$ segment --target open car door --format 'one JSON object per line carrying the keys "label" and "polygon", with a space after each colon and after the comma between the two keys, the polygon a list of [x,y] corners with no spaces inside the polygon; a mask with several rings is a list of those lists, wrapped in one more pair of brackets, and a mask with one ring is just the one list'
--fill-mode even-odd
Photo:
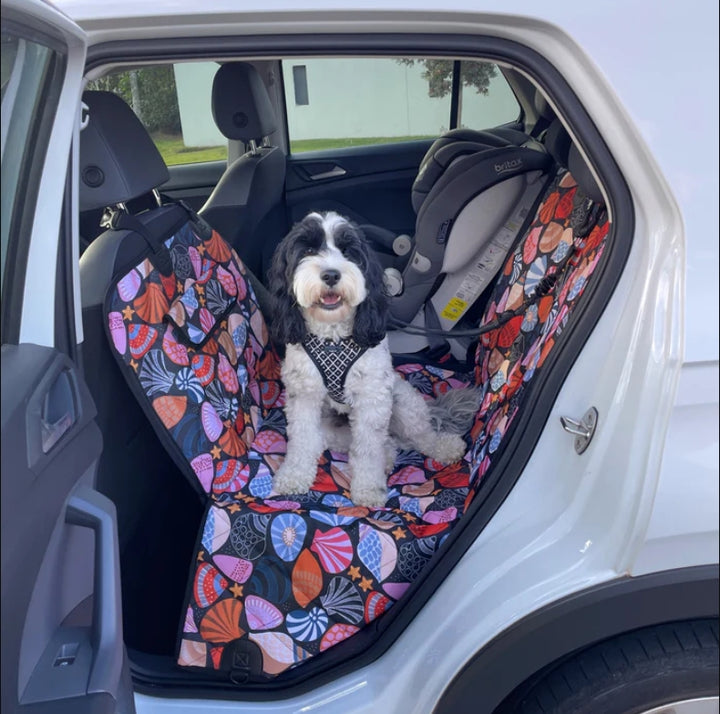
{"label": "open car door", "polygon": [[134,712],[132,692],[123,646],[116,518],[113,503],[92,488],[103,439],[94,421],[95,408],[78,366],[80,337],[76,312],[77,247],[72,237],[77,203],[70,177],[86,46],[83,32],[53,7],[39,0],[2,0],[2,409],[2,712]]}

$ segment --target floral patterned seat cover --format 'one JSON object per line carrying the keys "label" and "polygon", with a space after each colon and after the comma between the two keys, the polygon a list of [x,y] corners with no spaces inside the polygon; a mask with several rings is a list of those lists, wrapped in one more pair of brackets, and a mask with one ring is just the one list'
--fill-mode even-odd
{"label": "floral patterned seat cover", "polygon": [[416,580],[470,504],[523,400],[524,386],[545,361],[602,255],[609,224],[603,216],[586,238],[574,236],[570,216],[579,198],[575,180],[563,169],[548,188],[532,224],[500,273],[483,318],[484,325],[501,312],[517,308],[542,278],[557,271],[559,278],[551,292],[501,327],[480,337],[473,373],[465,376],[432,366],[406,364],[397,369],[428,397],[475,381],[485,394],[468,439],[468,452],[462,461],[445,467],[414,452],[400,452],[388,481],[388,501],[383,509],[355,507],[349,497],[347,455],[327,451],[321,459],[311,493],[292,499],[272,493],[272,477],[287,447],[278,358],[269,343],[265,322],[239,259],[217,233],[203,241],[190,222],[165,242],[175,267],[172,276],[162,276],[148,257],[113,283],[105,302],[109,337],[124,374],[174,458],[207,499],[207,509],[192,566],[177,659],[181,666],[230,671],[236,643],[253,642],[262,654],[259,674],[270,678],[336,645],[388,610]]}

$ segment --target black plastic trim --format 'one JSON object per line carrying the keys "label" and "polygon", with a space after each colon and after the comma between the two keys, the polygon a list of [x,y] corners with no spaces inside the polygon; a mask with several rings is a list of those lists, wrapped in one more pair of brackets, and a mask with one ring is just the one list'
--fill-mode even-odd
{"label": "black plastic trim", "polygon": [[625,577],[572,595],[531,614],[502,633],[479,651],[448,686],[434,710],[434,714],[490,714],[520,685],[544,668],[603,640],[644,627],[677,621],[716,617],[719,613],[719,577],[717,564],[665,571],[636,577]]}
{"label": "black plastic trim", "polygon": [[390,647],[479,535],[513,488],[530,457],[546,423],[555,400],[571,368],[614,292],[629,254],[634,228],[634,210],[630,191],[601,134],[558,69],[532,49],[515,42],[495,37],[445,34],[392,34],[278,35],[208,38],[187,37],[165,40],[112,42],[92,47],[88,55],[88,70],[119,58],[133,61],[186,58],[243,57],[255,58],[283,54],[298,57],[337,53],[361,56],[383,54],[466,57],[508,63],[535,79],[555,104],[593,164],[602,185],[606,188],[613,220],[604,256],[574,313],[572,325],[559,336],[545,366],[528,385],[522,410],[510,427],[482,489],[421,578],[412,585],[402,602],[358,633],[317,658],[262,685],[235,688],[228,682],[212,682],[210,674],[196,679],[168,668],[167,677],[133,668],[136,691],[175,697],[237,698],[251,701],[296,696],[378,659]]}
{"label": "black plastic trim", "polygon": [[72,185],[71,173],[69,170],[66,178],[59,235],[56,271],[55,327],[55,348],[68,355],[77,366],[79,374],[83,374],[82,354],[78,341],[75,313],[74,297],[75,293],[74,288],[75,275],[73,259],[72,230],[72,212],[71,207]]}
{"label": "black plastic trim", "polygon": [[458,122],[460,99],[462,88],[460,80],[461,76],[461,60],[456,59],[453,63],[451,86],[451,98],[450,113],[449,128],[452,130],[458,128]]}

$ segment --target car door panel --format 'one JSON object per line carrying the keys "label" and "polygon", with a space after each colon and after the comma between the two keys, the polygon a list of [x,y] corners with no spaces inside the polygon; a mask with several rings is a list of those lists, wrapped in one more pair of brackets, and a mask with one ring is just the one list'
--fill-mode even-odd
{"label": "car door panel", "polygon": [[286,197],[289,219],[294,223],[310,211],[334,210],[361,224],[377,225],[399,233],[414,233],[415,215],[410,199],[411,188],[417,174],[419,164],[431,143],[430,139],[359,147],[353,147],[296,154],[288,157],[286,185]]}
{"label": "car door panel", "polygon": [[23,91],[3,92],[3,234],[1,394],[2,455],[1,553],[2,565],[2,712],[132,712],[134,704],[123,642],[116,516],[113,503],[93,489],[103,440],[95,420],[95,404],[73,359],[79,356],[74,330],[73,271],[66,268],[73,260],[71,220],[75,182],[67,179],[75,154],[70,148],[79,131],[79,100],[87,39],[81,29],[51,5],[40,0],[3,0],[3,70]]}
{"label": "car door panel", "polygon": [[[88,391],[69,358],[51,348],[34,345],[4,346],[2,350],[2,534],[3,710],[54,711],[53,702],[77,712],[115,711],[123,669],[122,629],[120,604],[117,532],[114,504],[91,488],[103,440],[94,421],[95,408]],[[67,617],[92,596],[96,603],[88,622]]]}

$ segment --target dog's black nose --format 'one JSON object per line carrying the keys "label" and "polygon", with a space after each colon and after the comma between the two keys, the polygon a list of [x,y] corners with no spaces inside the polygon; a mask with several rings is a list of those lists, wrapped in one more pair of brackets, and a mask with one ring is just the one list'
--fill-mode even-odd
{"label": "dog's black nose", "polygon": [[327,269],[321,273],[320,277],[323,282],[330,287],[334,286],[340,279],[341,275],[338,270],[331,269]]}

